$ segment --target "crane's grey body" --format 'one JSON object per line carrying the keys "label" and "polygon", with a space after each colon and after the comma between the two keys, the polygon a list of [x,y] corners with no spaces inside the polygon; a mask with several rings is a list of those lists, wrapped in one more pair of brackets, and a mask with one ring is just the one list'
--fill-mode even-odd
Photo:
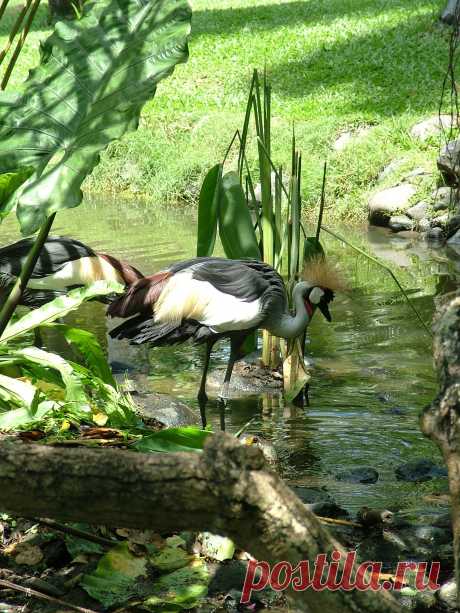
{"label": "crane's grey body", "polygon": [[[195,258],[175,264],[168,269],[139,281],[109,307],[109,316],[132,317],[111,331],[111,336],[119,339],[128,338],[132,344],[148,343],[154,346],[174,344],[190,339],[198,343],[207,343],[206,360],[200,390],[201,397],[205,397],[204,389],[210,353],[214,344],[219,338],[228,337],[231,341],[231,353],[225,380],[226,384],[230,380],[233,364],[238,357],[243,340],[255,329],[262,328],[277,336],[293,339],[303,333],[317,305],[329,316],[327,304],[332,298],[331,290],[315,288],[308,282],[299,282],[293,290],[293,303],[295,314],[290,313],[286,291],[282,278],[270,265],[254,260],[229,260],[221,258]],[[315,304],[310,304],[307,298],[314,288],[318,290]]]}

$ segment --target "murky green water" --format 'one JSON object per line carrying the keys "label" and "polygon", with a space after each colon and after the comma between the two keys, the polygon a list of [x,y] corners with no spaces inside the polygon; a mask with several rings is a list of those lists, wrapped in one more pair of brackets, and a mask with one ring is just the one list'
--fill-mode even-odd
{"label": "murky green water", "polygon": [[[426,488],[396,481],[393,469],[404,462],[422,457],[440,460],[437,448],[419,432],[418,415],[436,394],[436,378],[432,366],[430,339],[398,293],[389,275],[334,239],[323,237],[329,254],[338,260],[349,281],[351,289],[347,295],[337,296],[332,308],[333,324],[317,316],[311,324],[309,351],[316,365],[310,393],[311,407],[304,409],[284,405],[281,398],[257,397],[230,401],[225,411],[226,430],[234,431],[253,418],[249,431],[261,434],[273,442],[281,459],[281,474],[295,484],[326,485],[338,503],[353,511],[363,505],[398,507],[414,504]],[[75,236],[95,248],[125,259],[149,275],[174,261],[194,255],[196,219],[194,215],[162,210],[133,202],[93,199],[77,209],[60,215],[53,232]],[[425,320],[430,323],[435,295],[454,289],[460,268],[460,259],[449,259],[444,251],[429,251],[422,242],[394,236],[390,241],[384,231],[342,227],[339,231],[356,244],[389,260]],[[133,365],[145,375],[141,378],[147,387],[180,397],[197,409],[195,399],[201,368],[202,348],[188,346],[160,349],[130,348],[124,343],[110,341],[109,352],[112,359]],[[106,325],[103,306],[90,304],[72,316],[74,321],[95,330],[106,342]],[[379,472],[379,481],[373,485],[348,484],[334,479],[336,471],[368,465]],[[9,219],[0,229],[0,241],[9,242],[17,238],[15,222]],[[220,418],[217,402],[211,398],[208,408],[208,420],[218,430]],[[228,354],[223,342],[216,351],[214,365],[224,364]]]}

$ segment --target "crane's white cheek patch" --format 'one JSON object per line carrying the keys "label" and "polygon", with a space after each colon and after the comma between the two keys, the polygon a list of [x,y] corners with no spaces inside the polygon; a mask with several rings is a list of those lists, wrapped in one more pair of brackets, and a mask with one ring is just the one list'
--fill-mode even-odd
{"label": "crane's white cheek patch", "polygon": [[47,289],[64,290],[70,286],[77,285],[89,285],[95,281],[101,280],[112,281],[123,283],[121,276],[111,264],[102,258],[88,256],[76,260],[70,261],[55,273],[41,278],[31,279],[27,286],[32,289]]}
{"label": "crane's white cheek patch", "polygon": [[221,332],[249,328],[257,326],[260,316],[260,301],[244,302],[233,296],[219,291],[210,282],[195,280],[190,272],[175,274],[168,282],[155,305],[155,321],[166,323],[179,323],[184,319],[192,319],[212,328],[217,332]]}
{"label": "crane's white cheek patch", "polygon": [[319,287],[315,287],[310,291],[309,298],[310,302],[315,305],[319,304],[319,303],[321,299],[324,295],[324,291],[320,288]]}

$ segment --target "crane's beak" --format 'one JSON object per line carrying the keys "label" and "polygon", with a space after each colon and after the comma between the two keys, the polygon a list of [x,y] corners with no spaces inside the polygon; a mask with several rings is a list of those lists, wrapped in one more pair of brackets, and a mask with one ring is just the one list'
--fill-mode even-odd
{"label": "crane's beak", "polygon": [[332,318],[329,310],[328,303],[324,302],[320,302],[318,306],[318,307],[328,322],[332,322]]}

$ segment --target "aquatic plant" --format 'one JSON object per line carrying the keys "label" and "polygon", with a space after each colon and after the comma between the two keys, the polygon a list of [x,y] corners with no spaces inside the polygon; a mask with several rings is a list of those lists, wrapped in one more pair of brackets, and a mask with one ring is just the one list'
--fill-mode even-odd
{"label": "aquatic plant", "polygon": [[[212,167],[205,177],[200,194],[198,216],[197,256],[208,256],[213,253],[218,229],[222,245],[227,257],[234,259],[247,258],[261,259],[275,268],[285,278],[289,296],[302,273],[305,263],[318,256],[323,257],[324,252],[319,240],[324,202],[324,179],[322,203],[315,236],[307,237],[302,222],[301,178],[302,170],[302,155],[297,149],[293,130],[291,146],[291,167],[287,180],[283,168],[274,164],[271,154],[271,87],[264,72],[262,82],[256,69],[250,87],[242,130],[235,133],[222,162]],[[263,336],[262,359],[266,366],[274,368],[279,365],[280,357],[284,356],[285,389],[288,399],[296,396],[307,380],[303,357],[303,345],[297,341],[281,349],[279,339],[264,331]],[[250,141],[251,117],[253,118],[258,164],[256,172],[251,171],[246,152]],[[235,141],[239,145],[236,170],[223,171]],[[256,341],[252,340],[247,350],[254,349]],[[253,180],[256,173],[259,179],[259,185]]]}

